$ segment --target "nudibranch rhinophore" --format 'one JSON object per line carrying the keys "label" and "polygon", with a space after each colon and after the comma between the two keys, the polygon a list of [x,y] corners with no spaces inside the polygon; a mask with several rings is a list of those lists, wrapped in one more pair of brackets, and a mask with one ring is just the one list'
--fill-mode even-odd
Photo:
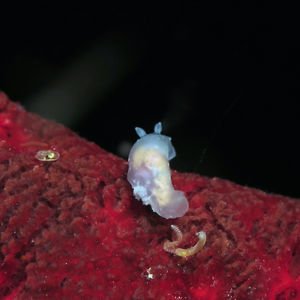
{"label": "nudibranch rhinophore", "polygon": [[171,138],[161,134],[162,128],[161,121],[154,126],[154,133],[147,134],[142,128],[136,127],[136,132],[140,138],[136,142],[133,146],[130,152],[128,161],[129,167],[127,178],[133,189],[134,196],[139,200],[141,199],[144,205],[151,205],[153,211],[165,218],[177,218],[182,216],[188,211],[188,202],[182,191],[174,190],[171,180],[169,161],[177,155],[171,142]]}

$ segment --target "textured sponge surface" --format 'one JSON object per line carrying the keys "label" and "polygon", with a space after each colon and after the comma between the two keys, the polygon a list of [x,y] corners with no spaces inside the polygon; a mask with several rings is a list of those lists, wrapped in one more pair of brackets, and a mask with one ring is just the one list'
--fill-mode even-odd
{"label": "textured sponge surface", "polygon": [[[132,189],[126,178],[127,162],[103,150],[96,145],[81,138],[63,126],[26,112],[22,107],[10,101],[4,94],[0,94],[0,299],[178,299],[300,299],[300,201],[277,195],[267,194],[258,190],[241,186],[222,179],[172,172],[172,181],[176,189],[184,191],[189,203],[189,210],[183,217],[173,220],[163,219],[133,197]],[[170,224],[175,224],[183,233],[181,248],[192,247],[197,241],[196,232],[206,231],[207,241],[202,250],[187,258],[178,257],[163,250],[163,241],[174,239]],[[35,156],[39,150],[52,150],[61,154],[57,161],[39,161]]]}

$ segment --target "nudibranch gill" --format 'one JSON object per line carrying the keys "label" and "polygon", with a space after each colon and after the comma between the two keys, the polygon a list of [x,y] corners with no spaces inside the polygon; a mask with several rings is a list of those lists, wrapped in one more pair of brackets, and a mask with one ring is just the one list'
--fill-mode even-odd
{"label": "nudibranch gill", "polygon": [[162,128],[161,121],[154,126],[154,133],[147,134],[142,128],[136,127],[136,132],[140,138],[136,142],[131,149],[128,160],[129,166],[127,178],[133,189],[134,196],[139,200],[141,199],[144,205],[151,205],[153,211],[162,217],[167,218],[177,218],[182,216],[188,211],[188,202],[182,191],[174,190],[171,180],[169,161],[177,155],[171,142],[171,138],[161,134]]}

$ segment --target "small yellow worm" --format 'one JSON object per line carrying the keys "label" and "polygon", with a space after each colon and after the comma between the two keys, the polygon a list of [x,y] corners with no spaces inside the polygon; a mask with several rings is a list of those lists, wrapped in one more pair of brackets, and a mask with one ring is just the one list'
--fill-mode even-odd
{"label": "small yellow worm", "polygon": [[164,242],[163,249],[167,252],[172,253],[178,256],[183,257],[187,257],[195,254],[203,248],[206,242],[206,233],[202,231],[201,232],[197,232],[196,235],[199,239],[197,243],[192,247],[185,249],[181,248],[177,248],[177,247],[180,243],[182,240],[182,234],[179,228],[175,225],[171,225],[171,229],[174,231],[176,236],[176,240],[172,242],[168,240]]}
{"label": "small yellow worm", "polygon": [[206,236],[205,232],[204,232],[200,231],[202,232],[197,232],[196,235],[199,239],[197,243],[193,247],[186,249],[181,248],[177,248],[175,249],[175,253],[177,256],[186,257],[190,256],[195,254],[203,248],[206,242]]}
{"label": "small yellow worm", "polygon": [[176,240],[171,242],[171,241],[168,240],[164,242],[163,248],[166,252],[173,253],[175,253],[175,251],[174,249],[179,245],[182,240],[182,233],[179,228],[175,225],[171,225],[171,229],[175,232],[176,236]]}

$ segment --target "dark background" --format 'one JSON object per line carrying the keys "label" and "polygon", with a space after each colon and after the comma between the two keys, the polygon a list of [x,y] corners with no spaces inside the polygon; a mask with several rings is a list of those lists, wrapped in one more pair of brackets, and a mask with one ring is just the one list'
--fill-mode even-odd
{"label": "dark background", "polygon": [[116,154],[126,157],[131,145],[137,138],[134,130],[135,126],[143,127],[147,132],[152,131],[154,124],[159,121],[163,121],[163,133],[172,137],[178,155],[171,163],[172,168],[186,172],[193,172],[230,179],[240,184],[258,188],[267,191],[300,198],[299,183],[299,89],[299,36],[296,9],[290,8],[285,14],[280,6],[275,13],[272,7],[261,1],[248,3],[228,2],[221,4],[215,2],[210,6],[191,4],[181,5],[173,3],[167,7],[149,7],[121,8],[115,7],[89,8],[75,7],[26,11],[2,9],[0,21],[0,89],[7,93],[11,99],[18,101],[28,110],[62,123],[103,148]]}

